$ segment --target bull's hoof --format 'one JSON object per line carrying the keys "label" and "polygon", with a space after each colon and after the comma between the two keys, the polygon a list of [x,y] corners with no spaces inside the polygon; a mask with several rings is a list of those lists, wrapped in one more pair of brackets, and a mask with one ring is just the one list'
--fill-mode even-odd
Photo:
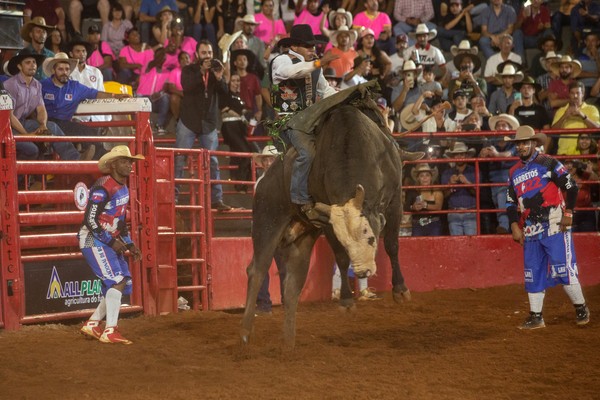
{"label": "bull's hoof", "polygon": [[341,299],[338,307],[339,311],[344,312],[352,312],[356,311],[356,306],[354,301],[351,297],[350,299]]}
{"label": "bull's hoof", "polygon": [[244,346],[249,345],[250,343],[250,334],[251,332],[246,329],[242,329],[240,333],[240,343]]}
{"label": "bull's hoof", "polygon": [[411,301],[412,299],[411,293],[409,289],[404,285],[397,285],[393,288],[392,295],[393,293],[393,298],[396,303],[402,303],[405,301]]}

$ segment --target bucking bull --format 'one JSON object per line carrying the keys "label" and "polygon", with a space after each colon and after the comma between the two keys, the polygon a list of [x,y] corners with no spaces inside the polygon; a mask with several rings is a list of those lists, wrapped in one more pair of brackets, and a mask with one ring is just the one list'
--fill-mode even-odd
{"label": "bucking bull", "polygon": [[398,234],[401,215],[401,161],[398,148],[368,90],[357,90],[345,103],[334,106],[322,115],[316,124],[316,153],[309,179],[309,191],[316,203],[315,208],[320,214],[319,221],[308,222],[290,201],[290,185],[292,165],[297,153],[292,147],[283,159],[279,159],[270,167],[256,189],[253,206],[253,226],[252,233],[254,256],[247,269],[248,281],[246,304],[241,331],[242,343],[248,343],[253,326],[258,291],[271,264],[275,251],[279,248],[285,262],[287,273],[284,284],[284,341],[287,348],[295,345],[295,316],[301,291],[307,276],[311,251],[318,236],[323,232],[332,248],[342,277],[341,305],[347,307],[353,306],[352,294],[347,276],[350,261],[357,277],[367,277],[376,273],[375,258],[379,236],[383,233],[385,249],[391,260],[394,301],[410,300],[410,291],[406,286],[400,269],[398,255]]}

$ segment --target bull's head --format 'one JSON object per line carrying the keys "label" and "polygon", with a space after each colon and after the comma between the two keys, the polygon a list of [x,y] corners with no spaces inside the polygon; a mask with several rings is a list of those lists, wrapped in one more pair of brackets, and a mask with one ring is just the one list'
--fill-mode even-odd
{"label": "bull's head", "polygon": [[322,203],[317,203],[314,208],[321,213],[327,216],[337,238],[346,250],[353,265],[355,274],[360,278],[369,276],[376,273],[375,255],[377,248],[379,234],[384,224],[384,220],[383,215],[379,214],[373,216],[373,218],[367,218],[363,212],[363,206],[365,195],[364,189],[361,185],[357,185],[356,189],[355,196],[343,205],[334,205],[330,206]]}

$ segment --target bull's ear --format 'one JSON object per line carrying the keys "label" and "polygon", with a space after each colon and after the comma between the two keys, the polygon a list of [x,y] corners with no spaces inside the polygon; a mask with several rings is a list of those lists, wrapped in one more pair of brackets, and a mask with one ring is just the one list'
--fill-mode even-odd
{"label": "bull's ear", "polygon": [[320,214],[325,215],[328,217],[330,216],[331,212],[331,206],[323,203],[317,202],[314,207],[313,209],[317,211]]}
{"label": "bull's ear", "polygon": [[362,210],[363,205],[365,196],[365,192],[363,186],[359,184],[357,184],[355,192],[355,196],[352,200],[353,205],[359,210]]}

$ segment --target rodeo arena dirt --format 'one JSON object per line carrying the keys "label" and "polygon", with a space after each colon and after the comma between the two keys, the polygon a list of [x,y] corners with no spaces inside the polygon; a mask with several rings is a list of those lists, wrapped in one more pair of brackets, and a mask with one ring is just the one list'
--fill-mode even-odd
{"label": "rodeo arena dirt", "polygon": [[[99,300],[99,282],[91,273],[78,249],[76,237],[84,212],[72,200],[85,198],[87,189],[98,177],[98,162],[16,161],[15,140],[9,127],[9,99],[3,99],[5,106],[0,112],[1,155],[0,198],[2,202],[0,358],[0,399],[188,399],[192,398],[225,399],[600,399],[600,329],[594,317],[600,303],[598,233],[574,235],[583,292],[592,314],[589,325],[576,326],[574,309],[560,286],[547,290],[544,305],[545,329],[517,330],[529,314],[529,303],[523,287],[523,250],[510,236],[497,234],[453,237],[398,238],[400,267],[411,295],[398,302],[390,258],[381,239],[375,257],[378,272],[368,280],[380,299],[343,305],[330,299],[334,253],[323,237],[309,230],[316,241],[312,254],[304,260],[310,267],[296,313],[295,347],[286,346],[284,308],[281,304],[276,268],[270,268],[273,313],[256,313],[248,344],[240,336],[248,279],[245,271],[253,256],[250,228],[252,195],[231,192],[233,184],[255,185],[222,178],[226,196],[245,206],[223,212],[211,209],[210,194],[209,153],[201,149],[175,150],[169,140],[155,141],[148,123],[151,109],[145,99],[109,100],[82,105],[78,113],[102,112],[127,116],[102,126],[125,126],[136,132],[104,140],[129,145],[132,154],[143,154],[129,180],[130,197],[128,217],[131,236],[141,249],[142,258],[129,261],[134,284],[131,296],[124,298],[118,328],[133,344],[104,344],[80,334],[82,323],[90,317]],[[17,176],[34,175],[43,181],[41,190],[19,189]],[[174,178],[175,156],[187,155],[186,178]],[[221,159],[252,155],[216,151]],[[176,185],[183,187],[176,205],[172,200]],[[67,139],[91,143],[98,138],[71,137]],[[55,142],[65,139],[45,137],[37,141]],[[259,163],[252,157],[253,175]]]}

